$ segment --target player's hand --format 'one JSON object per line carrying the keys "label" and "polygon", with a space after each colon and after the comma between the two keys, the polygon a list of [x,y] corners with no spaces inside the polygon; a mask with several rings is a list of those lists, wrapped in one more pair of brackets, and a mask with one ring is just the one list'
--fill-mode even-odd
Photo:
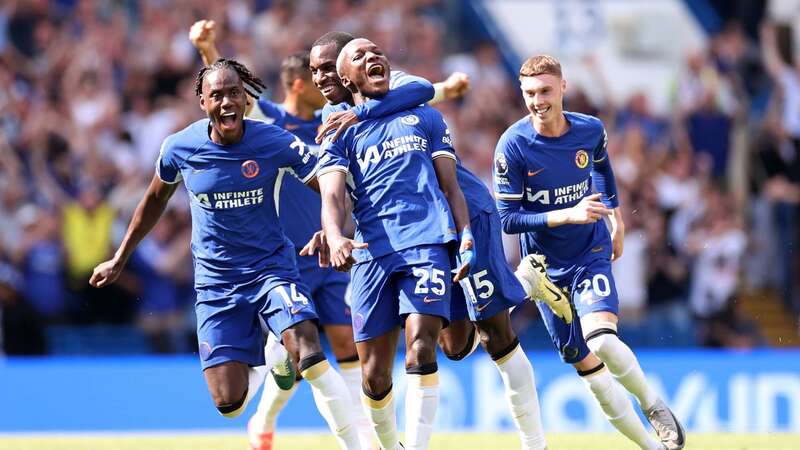
{"label": "player's hand", "polygon": [[445,99],[454,99],[463,96],[469,88],[470,84],[468,74],[461,72],[454,72],[443,82]]}
{"label": "player's hand", "polygon": [[328,116],[324,124],[319,129],[315,140],[318,144],[322,142],[323,138],[332,130],[336,130],[334,134],[331,136],[330,141],[333,142],[338,138],[341,133],[351,126],[359,122],[357,115],[351,110],[333,112]]}
{"label": "player's hand", "polygon": [[216,36],[215,29],[215,22],[212,20],[199,20],[191,26],[189,34],[189,39],[196,48],[200,50],[205,50],[215,45]]}
{"label": "player's hand", "polygon": [[575,206],[569,209],[568,219],[568,223],[575,224],[588,224],[596,222],[604,217],[612,214],[612,210],[606,208],[600,200],[600,196],[599,192],[585,197]]}
{"label": "player's hand", "polygon": [[328,240],[328,244],[330,251],[330,261],[335,270],[343,272],[349,271],[356,261],[352,254],[353,249],[364,249],[368,247],[368,243],[359,242],[343,237],[338,237],[340,238]]}
{"label": "player's hand", "polygon": [[96,288],[100,288],[113,283],[118,279],[124,266],[125,265],[114,259],[103,262],[95,267],[89,281],[90,285]]}
{"label": "player's hand", "polygon": [[471,268],[475,262],[474,243],[474,239],[469,228],[465,228],[461,236],[458,261],[461,265],[458,269],[454,270],[453,282],[457,282],[464,278],[468,275]]}
{"label": "player's hand", "polygon": [[300,250],[299,254],[302,256],[309,256],[314,255],[318,250],[318,262],[319,266],[325,268],[330,266],[330,256],[328,244],[324,232],[320,230],[314,233],[314,234],[305,246]]}

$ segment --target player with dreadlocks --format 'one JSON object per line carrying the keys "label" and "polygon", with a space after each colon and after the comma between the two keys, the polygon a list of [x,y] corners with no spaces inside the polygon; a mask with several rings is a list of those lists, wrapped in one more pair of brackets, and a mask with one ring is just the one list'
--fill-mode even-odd
{"label": "player with dreadlocks", "polygon": [[295,364],[311,386],[318,409],[336,436],[342,449],[360,449],[360,444],[350,416],[348,391],[340,375],[331,368],[322,350],[316,325],[317,315],[306,286],[300,280],[294,257],[295,249],[284,233],[277,217],[272,191],[281,168],[291,168],[309,187],[319,190],[315,175],[316,158],[299,138],[277,126],[243,118],[249,96],[256,98],[265,84],[243,65],[232,59],[219,59],[198,73],[195,87],[201,109],[209,116],[164,139],[156,165],[156,173],[135,212],[122,243],[112,258],[95,268],[89,283],[99,288],[115,282],[137,245],[157,222],[180,181],[189,193],[192,218],[192,248],[195,272],[197,330],[200,358],[209,391],[219,412],[226,417],[236,417],[243,411],[264,380],[266,369],[263,348],[267,330],[295,344],[289,350]]}

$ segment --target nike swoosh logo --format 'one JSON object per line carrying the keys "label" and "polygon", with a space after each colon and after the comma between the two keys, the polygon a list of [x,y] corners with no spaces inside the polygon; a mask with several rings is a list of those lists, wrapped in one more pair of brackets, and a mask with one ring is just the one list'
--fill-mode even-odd
{"label": "nike swoosh logo", "polygon": [[591,249],[591,253],[597,253],[602,251],[603,249],[602,245],[601,247],[596,247]]}
{"label": "nike swoosh logo", "polygon": [[563,293],[560,292],[556,290],[554,290],[549,286],[545,286],[548,291],[557,297],[557,302],[563,300]]}
{"label": "nike swoosh logo", "polygon": [[440,301],[443,299],[439,298],[432,298],[424,297],[423,300],[424,303],[430,303]]}
{"label": "nike swoosh logo", "polygon": [[195,174],[201,173],[207,171],[207,169],[192,169],[192,173]]}
{"label": "nike swoosh logo", "polygon": [[477,312],[480,312],[484,310],[487,306],[493,302],[493,299],[488,302],[482,305],[476,307]]}
{"label": "nike swoosh logo", "polygon": [[532,177],[537,175],[545,169],[543,168],[541,168],[535,171],[528,171],[528,173],[527,173],[529,177]]}

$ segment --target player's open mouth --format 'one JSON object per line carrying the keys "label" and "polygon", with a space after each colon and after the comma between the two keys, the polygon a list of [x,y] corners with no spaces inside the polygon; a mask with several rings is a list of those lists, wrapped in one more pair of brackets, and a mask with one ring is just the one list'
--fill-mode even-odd
{"label": "player's open mouth", "polygon": [[320,92],[325,96],[330,95],[328,94],[332,93],[335,88],[335,84],[331,82],[323,85],[319,88]]}
{"label": "player's open mouth", "polygon": [[227,112],[222,114],[221,113],[220,120],[221,124],[226,127],[232,127],[236,126],[237,116],[235,112]]}
{"label": "player's open mouth", "polygon": [[376,81],[381,80],[385,77],[386,71],[385,67],[380,64],[375,64],[367,67],[367,75],[370,80]]}
{"label": "player's open mouth", "polygon": [[535,114],[539,116],[543,116],[550,111],[551,107],[551,106],[547,105],[549,106],[533,108],[535,109],[534,110]]}

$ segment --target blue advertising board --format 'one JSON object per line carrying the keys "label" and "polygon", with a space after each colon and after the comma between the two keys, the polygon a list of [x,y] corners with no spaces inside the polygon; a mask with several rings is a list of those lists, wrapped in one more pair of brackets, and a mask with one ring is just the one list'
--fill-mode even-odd
{"label": "blue advertising board", "polygon": [[[242,429],[256,402],[240,418],[229,420],[218,415],[208,395],[198,360],[187,357],[74,358],[11,358],[0,361],[0,432],[32,433],[62,431],[140,431]],[[693,350],[689,351],[638,351],[638,356],[651,382],[691,432],[800,432],[800,351],[763,351],[739,353],[733,352]],[[437,430],[510,430],[513,426],[506,406],[501,379],[490,359],[480,352],[459,363],[440,358],[441,401],[437,416]],[[562,363],[553,352],[528,352],[534,367],[545,428],[554,432],[599,432],[612,430],[573,368]],[[325,429],[325,424],[317,412],[309,388],[304,384],[278,418],[279,427],[286,429]],[[405,387],[402,361],[398,361],[395,376],[395,398],[402,399]],[[399,410],[398,421],[405,417]]]}

